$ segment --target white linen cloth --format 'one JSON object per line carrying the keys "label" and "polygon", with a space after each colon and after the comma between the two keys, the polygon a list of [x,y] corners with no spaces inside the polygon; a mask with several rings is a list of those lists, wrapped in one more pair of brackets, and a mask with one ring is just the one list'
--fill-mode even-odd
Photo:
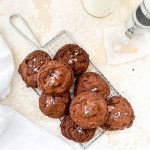
{"label": "white linen cloth", "polygon": [[5,98],[8,94],[10,91],[10,85],[14,70],[14,63],[12,54],[10,49],[3,38],[1,34],[0,35],[0,100]]}
{"label": "white linen cloth", "polygon": [[[150,32],[140,29],[140,33],[139,31],[135,31],[138,33],[133,37],[134,38],[125,42],[121,42],[121,40],[123,37],[126,38],[125,34],[124,34],[126,30],[126,25],[124,24],[121,25],[105,29],[104,32],[104,43],[106,51],[107,56],[107,60],[108,64],[119,64],[124,63],[138,59],[149,54],[150,54],[150,41],[149,43],[150,36]],[[115,46],[121,46],[121,44],[119,43],[123,43],[123,47],[125,47],[130,48],[126,51],[120,52],[114,50],[115,44],[117,45]]]}
{"label": "white linen cloth", "polygon": [[56,137],[49,134],[37,126],[35,125],[13,110],[5,106],[0,105],[0,150],[59,150],[63,149],[68,150],[73,150],[66,143]]}

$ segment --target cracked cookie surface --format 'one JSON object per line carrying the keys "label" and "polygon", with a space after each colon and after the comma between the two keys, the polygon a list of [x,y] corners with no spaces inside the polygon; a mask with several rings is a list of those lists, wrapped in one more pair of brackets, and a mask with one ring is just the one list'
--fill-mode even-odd
{"label": "cracked cookie surface", "polygon": [[85,73],[79,77],[77,79],[75,83],[75,95],[77,95],[83,92],[87,91],[91,91],[96,93],[100,93],[102,97],[103,96],[105,98],[107,98],[110,94],[110,88],[109,86],[103,78],[98,74],[94,72],[87,72]]}
{"label": "cracked cookie surface", "polygon": [[27,87],[31,87],[35,88],[38,87],[37,84],[37,74],[42,66],[45,64],[47,64],[51,59],[49,55],[45,52],[40,50],[35,50],[37,51],[34,51],[27,55],[25,59],[24,59],[20,65],[18,70],[21,75],[23,80],[27,85]]}
{"label": "cracked cookie surface", "polygon": [[77,45],[73,44],[68,44],[64,46],[58,50],[54,57],[55,60],[63,60],[61,61],[65,62],[70,65],[73,70],[74,74],[76,74],[76,75],[84,73],[87,69],[89,64],[89,56],[86,51]]}
{"label": "cracked cookie surface", "polygon": [[132,126],[133,121],[135,117],[134,114],[134,112],[130,103],[124,98],[120,96],[115,96],[109,99],[111,100],[108,100],[108,111],[109,113],[108,118],[104,125],[102,126],[101,127],[107,130],[113,131],[114,130],[123,130],[124,128],[128,128]]}
{"label": "cracked cookie surface", "polygon": [[60,118],[66,114],[69,110],[69,105],[71,101],[70,93],[68,93],[70,92],[66,93],[60,96],[54,96],[47,94],[42,93],[39,99],[39,107],[42,113],[49,117],[54,118]]}
{"label": "cracked cookie surface", "polygon": [[80,142],[81,143],[89,141],[94,135],[96,131],[96,129],[84,129],[77,125],[75,123],[68,114],[67,116],[65,116],[61,122],[60,128],[61,126],[61,131],[64,137],[66,137],[68,139],[72,140],[76,142]]}
{"label": "cracked cookie surface", "polygon": [[69,111],[72,119],[75,123],[83,128],[87,129],[96,128],[99,126],[104,124],[107,118],[108,113],[107,110],[107,103],[105,99],[99,94],[92,92],[84,92],[80,94],[76,96],[75,96],[71,103]]}
{"label": "cracked cookie surface", "polygon": [[74,77],[73,72],[70,66],[67,64],[61,61],[54,60],[52,61],[51,61],[47,64],[42,67],[39,71],[37,77],[37,81],[39,89],[44,93],[54,95],[56,96],[61,95],[69,91],[74,81]]}

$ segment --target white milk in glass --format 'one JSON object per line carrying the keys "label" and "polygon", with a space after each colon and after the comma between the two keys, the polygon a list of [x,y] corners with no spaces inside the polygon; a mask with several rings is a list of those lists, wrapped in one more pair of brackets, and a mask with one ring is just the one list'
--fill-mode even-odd
{"label": "white milk in glass", "polygon": [[108,15],[112,13],[116,5],[118,0],[82,0],[83,5],[87,12],[92,15],[98,17],[103,17]]}

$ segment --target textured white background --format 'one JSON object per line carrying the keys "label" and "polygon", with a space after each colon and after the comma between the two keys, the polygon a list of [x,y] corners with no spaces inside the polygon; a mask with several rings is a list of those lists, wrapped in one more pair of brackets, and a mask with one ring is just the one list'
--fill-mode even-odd
{"label": "textured white background", "polygon": [[16,68],[12,84],[12,90],[9,96],[2,103],[13,108],[32,121],[47,130],[51,134],[53,134],[61,138],[71,145],[75,149],[80,149],[79,145],[64,139],[61,135],[59,130],[59,121],[46,117],[38,110],[38,97],[31,88],[26,88],[17,71],[18,65],[26,55],[34,49],[34,47],[20,36],[11,26],[9,22],[9,16],[13,13],[20,13],[28,22],[31,26],[39,40],[44,44],[48,41],[60,31],[66,28],[80,44],[87,50],[90,55],[92,60],[113,84],[131,103],[135,111],[136,118],[132,127],[124,131],[110,132],[107,133],[95,142],[89,149],[116,150],[150,150],[150,84],[150,72],[149,68],[150,64],[150,56],[147,56],[139,60],[125,64],[112,66],[107,64],[104,46],[103,43],[103,30],[108,27],[117,25],[123,22],[125,19],[140,2],[142,0],[122,0],[120,4],[111,16],[101,19],[93,18],[86,13],[83,8],[80,0],[0,0],[0,32],[2,32],[13,52]]}

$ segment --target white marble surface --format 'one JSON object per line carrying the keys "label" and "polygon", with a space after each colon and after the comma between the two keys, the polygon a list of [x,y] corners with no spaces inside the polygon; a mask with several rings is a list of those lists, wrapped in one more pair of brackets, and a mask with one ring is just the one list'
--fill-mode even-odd
{"label": "white marble surface", "polygon": [[147,56],[139,60],[125,64],[112,66],[107,64],[104,46],[103,43],[103,32],[104,28],[122,23],[136,5],[140,3],[141,0],[122,0],[121,4],[111,16],[101,19],[93,18],[86,13],[82,7],[80,0],[15,0],[0,0],[0,32],[2,32],[13,52],[16,66],[16,69],[12,83],[12,90],[10,94],[2,103],[13,108],[40,126],[46,129],[51,134],[53,134],[63,139],[75,149],[81,149],[79,145],[64,139],[58,130],[59,126],[59,122],[58,121],[44,116],[38,109],[38,96],[30,88],[26,88],[17,71],[18,65],[26,55],[34,49],[34,47],[20,36],[11,26],[9,22],[9,16],[13,13],[19,13],[26,18],[33,29],[36,35],[43,44],[48,41],[61,30],[67,29],[82,46],[87,49],[93,61],[101,70],[112,83],[131,103],[135,111],[136,118],[132,127],[124,131],[110,132],[107,133],[96,141],[89,149],[116,150],[149,150],[150,148],[150,107],[150,72],[149,68],[150,64],[150,56]]}

